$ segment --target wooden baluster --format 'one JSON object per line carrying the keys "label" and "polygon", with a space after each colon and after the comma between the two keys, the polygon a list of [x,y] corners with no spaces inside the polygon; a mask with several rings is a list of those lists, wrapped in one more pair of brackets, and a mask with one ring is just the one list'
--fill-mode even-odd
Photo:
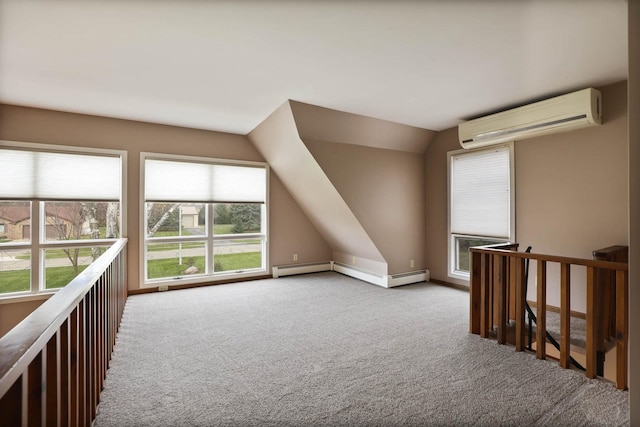
{"label": "wooden baluster", "polygon": [[616,273],[616,332],[615,336],[616,340],[616,385],[618,389],[627,390],[628,350],[628,279],[627,272],[618,270]]}
{"label": "wooden baluster", "polygon": [[490,306],[491,303],[490,294],[491,279],[490,274],[490,267],[492,256],[483,253],[481,256],[481,271],[480,312],[480,334],[483,338],[487,338],[490,327],[490,315],[491,317]]}
{"label": "wooden baluster", "polygon": [[27,384],[27,406],[28,410],[27,417],[27,425],[31,426],[44,425],[44,414],[43,410],[46,403],[43,385],[44,381],[44,365],[46,357],[46,346],[34,359],[28,366]]}
{"label": "wooden baluster", "polygon": [[512,270],[515,270],[515,306],[516,338],[516,351],[523,351],[525,347],[525,330],[524,317],[526,298],[524,289],[525,281],[525,262],[524,258],[519,258],[511,257],[512,265]]}
{"label": "wooden baluster", "polygon": [[70,393],[69,402],[69,426],[79,426],[79,420],[79,359],[80,355],[79,328],[79,307],[77,306],[72,312],[69,319],[70,325],[70,358],[69,377],[70,375],[69,388]]}
{"label": "wooden baluster", "polygon": [[17,408],[22,408],[23,400],[23,385],[24,381],[21,375],[4,395],[0,400],[0,414],[2,414],[2,425],[11,426],[18,426],[22,425],[22,411]]}
{"label": "wooden baluster", "polygon": [[561,327],[560,350],[560,366],[564,368],[570,368],[570,264],[565,263],[561,263],[561,313],[560,317]]}
{"label": "wooden baluster", "polygon": [[494,284],[497,277],[497,285],[496,289],[497,293],[498,312],[497,331],[497,339],[499,344],[505,344],[507,341],[506,337],[507,333],[507,319],[508,315],[507,308],[507,289],[506,266],[507,264],[504,255],[498,255],[494,257]]}
{"label": "wooden baluster", "polygon": [[88,388],[90,400],[87,401],[89,418],[88,416],[89,425],[95,417],[98,400],[99,389],[96,388],[98,371],[97,333],[98,325],[97,302],[98,284],[95,282],[89,294],[90,308],[88,323],[90,335],[89,336],[89,358],[89,367],[88,371],[89,375],[89,381]]}
{"label": "wooden baluster", "polygon": [[107,360],[109,356],[107,352],[107,343],[108,339],[106,326],[108,321],[107,310],[107,296],[109,279],[108,281],[103,278],[100,282],[99,303],[99,313],[98,317],[99,321],[99,358],[100,362],[98,392],[99,394],[104,387],[104,381],[106,376]]}
{"label": "wooden baluster", "polygon": [[60,411],[59,426],[66,426],[70,425],[69,416],[70,379],[70,357],[69,322],[68,318],[61,326],[59,331],[60,343],[60,390],[59,401]]}
{"label": "wooden baluster", "polygon": [[595,267],[587,267],[587,280],[586,333],[586,371],[585,373],[588,378],[595,378],[597,373],[597,326],[598,328],[597,321],[596,304]]}
{"label": "wooden baluster", "polygon": [[83,371],[83,377],[81,383],[81,387],[84,394],[82,402],[83,406],[81,409],[81,424],[87,426],[91,424],[91,290],[85,296],[83,300],[84,304],[83,327],[84,331],[83,335],[84,339],[83,348]]}
{"label": "wooden baluster", "polygon": [[21,387],[22,392],[21,397],[20,409],[21,413],[22,426],[29,425],[29,392],[30,388],[29,383],[29,369],[27,368],[23,373],[21,379],[22,384]]}
{"label": "wooden baluster", "polygon": [[507,323],[511,320],[516,320],[516,306],[517,302],[516,293],[516,283],[517,279],[516,276],[517,274],[516,259],[512,257],[508,256],[505,259],[506,272],[505,273],[505,280],[507,280],[507,285],[505,286],[507,298]]}
{"label": "wooden baluster", "polygon": [[481,282],[481,254],[476,252],[470,251],[471,264],[470,285],[469,294],[470,292],[470,333],[476,334],[480,334],[480,326]]}
{"label": "wooden baluster", "polygon": [[60,425],[60,365],[62,361],[60,358],[60,348],[59,331],[47,342],[46,353],[46,385],[45,389],[46,395],[46,406],[45,417],[47,426],[55,426]]}
{"label": "wooden baluster", "polygon": [[78,342],[78,392],[78,425],[82,426],[85,425],[86,417],[86,401],[87,397],[86,388],[86,358],[87,353],[86,349],[87,345],[86,334],[87,334],[86,327],[86,295],[85,297],[78,306],[78,321],[79,325]]}
{"label": "wooden baluster", "polygon": [[537,263],[537,314],[536,349],[536,355],[538,359],[546,359],[546,310],[547,266],[546,261],[539,260]]}

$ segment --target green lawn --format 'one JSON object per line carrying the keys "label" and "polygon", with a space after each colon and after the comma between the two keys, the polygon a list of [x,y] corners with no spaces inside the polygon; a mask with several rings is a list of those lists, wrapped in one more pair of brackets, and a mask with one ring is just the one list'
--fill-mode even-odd
{"label": "green lawn", "polygon": [[14,270],[10,271],[4,271],[0,273],[0,294],[2,293],[26,291],[30,290],[30,270]]}
{"label": "green lawn", "polygon": [[[193,265],[198,268],[200,272],[205,272],[204,257],[183,257],[183,264],[178,264],[178,258],[174,258],[154,260],[148,261],[148,278],[153,279],[167,277],[176,277],[182,275],[184,271],[189,267],[188,260],[193,260]],[[246,252],[248,253],[228,254],[215,255],[214,262],[216,272],[242,270],[257,268],[261,266],[262,257],[260,252]]]}
{"label": "green lawn", "polygon": [[233,224],[214,224],[214,234],[232,234]]}
{"label": "green lawn", "polygon": [[[186,263],[191,261],[201,272],[205,272],[204,257],[183,257],[183,264],[178,264],[178,258],[154,260],[149,261],[148,269],[149,279],[172,277],[183,275],[184,270],[190,266]],[[234,254],[223,254],[215,256],[215,271],[232,271],[260,268],[262,259],[260,251]],[[17,270],[13,271],[3,271],[0,275],[0,294],[12,292],[28,291],[30,287],[30,270]],[[53,289],[62,287],[69,283],[75,276],[72,266],[52,267],[46,269],[46,289]],[[83,271],[88,265],[80,265],[79,272]]]}
{"label": "green lawn", "polygon": [[[76,275],[74,272],[73,267],[67,266],[69,267],[50,267],[45,270],[46,282],[46,289],[51,289],[63,287],[76,277]],[[78,268],[78,274],[88,267],[88,265],[79,265]]]}
{"label": "green lawn", "polygon": [[[30,270],[16,270],[12,271],[3,271],[0,275],[0,294],[4,293],[26,291],[30,291]],[[45,273],[46,277],[46,289],[53,289],[63,287],[76,277],[72,266],[65,267],[53,267],[47,268]],[[88,265],[81,265],[78,269],[78,274],[85,269]]]}

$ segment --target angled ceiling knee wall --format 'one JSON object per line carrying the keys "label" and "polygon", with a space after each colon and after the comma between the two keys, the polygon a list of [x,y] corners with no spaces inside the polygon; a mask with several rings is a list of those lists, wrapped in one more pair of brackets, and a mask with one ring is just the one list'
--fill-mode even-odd
{"label": "angled ceiling knee wall", "polygon": [[424,268],[425,207],[424,153],[435,132],[288,100],[248,135],[317,229],[332,248],[334,261],[381,275],[393,274]]}

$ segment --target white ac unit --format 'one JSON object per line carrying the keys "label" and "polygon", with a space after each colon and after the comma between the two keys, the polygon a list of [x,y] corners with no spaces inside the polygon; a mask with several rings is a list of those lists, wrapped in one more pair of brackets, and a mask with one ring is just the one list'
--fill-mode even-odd
{"label": "white ac unit", "polygon": [[458,127],[460,145],[464,148],[474,148],[511,141],[534,137],[546,134],[570,130],[588,126],[601,124],[602,105],[600,92],[593,87],[548,99],[476,119],[461,123]]}

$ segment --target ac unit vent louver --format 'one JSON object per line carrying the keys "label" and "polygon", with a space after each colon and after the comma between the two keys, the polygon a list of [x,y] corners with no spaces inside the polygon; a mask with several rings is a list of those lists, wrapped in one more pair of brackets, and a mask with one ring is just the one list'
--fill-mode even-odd
{"label": "ac unit vent louver", "polygon": [[505,111],[462,123],[458,126],[460,144],[464,148],[474,148],[496,144],[504,142],[524,139],[552,133],[576,129],[588,126],[601,124],[601,94],[597,89],[588,88],[579,91],[563,95]]}

